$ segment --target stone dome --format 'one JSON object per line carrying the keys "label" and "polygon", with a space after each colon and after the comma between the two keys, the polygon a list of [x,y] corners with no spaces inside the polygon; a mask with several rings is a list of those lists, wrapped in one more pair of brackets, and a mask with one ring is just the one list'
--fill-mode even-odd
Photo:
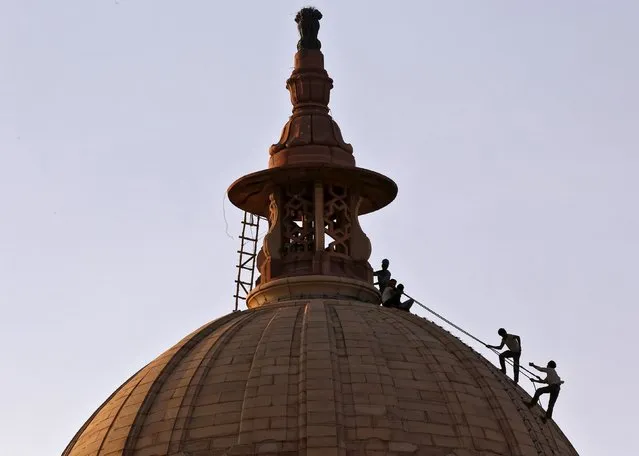
{"label": "stone dome", "polygon": [[65,449],[63,456],[148,456],[297,455],[318,456],[381,455],[488,456],[574,455],[578,454],[554,422],[542,423],[540,408],[529,410],[522,403],[530,397],[484,358],[434,323],[403,311],[356,301],[317,298],[304,300],[289,300],[227,315],[196,330],[127,380],[89,419]]}
{"label": "stone dome", "polygon": [[[250,310],[232,313],[198,329],[130,378],[94,413],[69,444],[62,456],[198,456],[265,455],[343,456],[360,455],[485,456],[577,455],[576,451],[554,423],[542,424],[540,409],[528,410],[523,402],[531,398],[480,355],[437,325],[404,311],[380,306],[381,295],[374,285],[374,273],[369,261],[373,249],[357,218],[390,204],[397,194],[397,186],[389,177],[356,166],[352,145],[346,143],[328,107],[333,81],[326,72],[317,34],[322,13],[313,8],[303,8],[295,17],[300,35],[293,71],[287,82],[293,108],[279,141],[270,148],[269,168],[243,176],[232,184],[227,194],[234,205],[247,213],[264,217],[269,225],[258,254],[258,234],[240,236],[236,305],[241,297]],[[401,291],[398,287],[385,304],[400,306]],[[258,227],[245,219],[244,226]]]}

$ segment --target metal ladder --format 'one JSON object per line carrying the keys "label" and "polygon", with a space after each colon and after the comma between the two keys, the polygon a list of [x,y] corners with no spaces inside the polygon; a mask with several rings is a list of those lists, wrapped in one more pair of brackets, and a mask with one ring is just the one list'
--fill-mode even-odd
{"label": "metal ladder", "polygon": [[259,227],[262,217],[245,211],[242,223],[242,231],[240,236],[241,244],[240,248],[237,252],[239,256],[237,267],[236,291],[234,296],[235,302],[234,313],[239,310],[240,301],[244,301],[254,285],[255,266],[257,255],[257,249],[259,238]]}

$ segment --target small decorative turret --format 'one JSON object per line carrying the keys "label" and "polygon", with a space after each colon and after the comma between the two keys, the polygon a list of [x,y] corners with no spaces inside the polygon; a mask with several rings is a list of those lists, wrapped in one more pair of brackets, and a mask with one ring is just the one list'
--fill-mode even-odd
{"label": "small decorative turret", "polygon": [[304,297],[319,297],[351,298],[378,304],[380,296],[373,286],[372,269],[368,262],[371,252],[371,243],[359,225],[358,217],[388,205],[397,195],[397,186],[391,179],[372,171],[356,167],[352,146],[344,141],[339,127],[330,115],[328,106],[333,82],[324,68],[324,59],[317,35],[322,14],[314,8],[304,8],[295,17],[300,35],[294,62],[294,69],[287,83],[294,111],[284,127],[279,141],[270,147],[269,169],[241,177],[228,190],[230,201],[240,209],[268,218],[269,228],[257,260],[260,277],[257,285],[246,299],[249,308],[273,302]]}

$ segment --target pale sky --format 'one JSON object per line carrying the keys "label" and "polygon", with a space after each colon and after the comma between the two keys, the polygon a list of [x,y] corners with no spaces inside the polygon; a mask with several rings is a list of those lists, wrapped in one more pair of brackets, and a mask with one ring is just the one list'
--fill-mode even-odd
{"label": "pale sky", "polygon": [[[393,274],[407,286],[405,290],[482,339],[497,344],[500,325],[522,337],[523,363],[555,361],[565,382],[554,416],[581,455],[638,454],[636,337],[639,294],[638,128],[639,122],[639,64],[637,58],[639,1],[467,1],[315,1],[324,15],[319,36],[328,71],[335,82],[331,108],[347,142],[352,143],[359,166],[385,173],[399,184],[398,199],[387,208],[361,220],[373,246],[373,266],[388,256]],[[232,310],[241,212],[222,200],[228,185],[241,175],[266,167],[269,145],[277,141],[291,110],[285,82],[291,70],[297,37],[293,14],[305,4],[298,1],[112,0],[0,0],[0,343],[0,454],[24,456],[58,455],[93,411],[133,373],[197,327]]]}

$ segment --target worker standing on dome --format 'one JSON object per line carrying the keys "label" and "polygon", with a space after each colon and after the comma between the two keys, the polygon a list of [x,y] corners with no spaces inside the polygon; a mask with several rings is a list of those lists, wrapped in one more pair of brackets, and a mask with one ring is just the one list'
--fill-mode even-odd
{"label": "worker standing on dome", "polygon": [[505,375],[506,373],[505,358],[513,358],[513,367],[514,371],[513,375],[513,379],[516,384],[518,383],[519,373],[519,365],[521,353],[521,341],[518,335],[510,334],[503,328],[499,328],[498,333],[502,338],[501,344],[498,346],[494,346],[486,344],[486,347],[499,350],[503,348],[505,344],[509,349],[499,354],[499,358],[501,370]]}
{"label": "worker standing on dome", "polygon": [[556,363],[551,360],[548,363],[546,368],[536,365],[532,362],[529,363],[530,366],[542,372],[546,372],[546,378],[537,380],[531,379],[532,382],[537,383],[546,383],[548,386],[537,389],[531,401],[525,404],[530,408],[536,405],[541,395],[546,393],[550,394],[548,405],[545,416],[541,419],[545,422],[545,421],[552,418],[552,413],[560,391],[560,385],[564,383],[557,374],[556,370]]}
{"label": "worker standing on dome", "polygon": [[389,263],[389,259],[383,259],[381,265],[383,269],[373,272],[374,277],[378,277],[378,281],[374,284],[379,286],[379,291],[383,293],[391,278],[391,273],[388,269]]}

